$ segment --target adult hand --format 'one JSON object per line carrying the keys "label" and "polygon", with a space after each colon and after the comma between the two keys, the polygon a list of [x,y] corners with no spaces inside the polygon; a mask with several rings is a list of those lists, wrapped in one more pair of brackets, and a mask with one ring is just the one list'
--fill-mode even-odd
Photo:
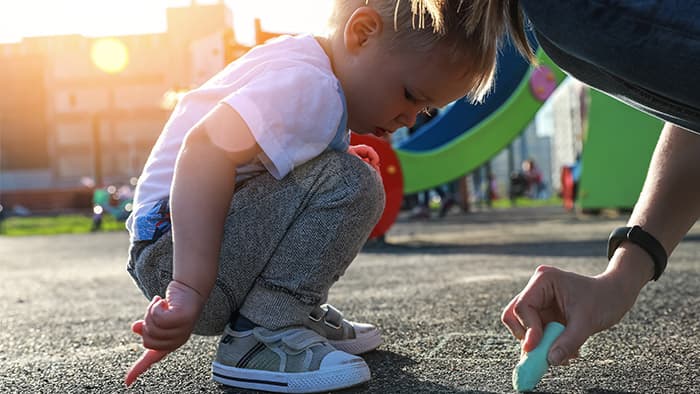
{"label": "adult hand", "polygon": [[534,349],[541,340],[543,333],[543,326],[552,321],[558,321],[565,325],[566,329],[553,344],[548,354],[548,362],[553,365],[559,365],[577,356],[580,348],[588,337],[618,323],[634,303],[639,291],[625,284],[625,278],[607,271],[599,276],[591,277],[565,271],[552,267],[540,266],[536,270],[524,290],[512,299],[501,315],[502,321],[516,338],[523,341],[521,350],[528,352]]}
{"label": "adult hand", "polygon": [[141,336],[143,345],[146,349],[142,356],[137,360],[127,373],[125,380],[126,385],[130,386],[142,373],[149,369],[151,365],[159,361],[168,354],[187,342],[203,308],[205,300],[196,290],[177,281],[171,281],[166,291],[166,300],[156,295],[147,308],[144,318],[133,323],[131,328],[133,332]]}
{"label": "adult hand", "polygon": [[348,149],[348,153],[358,157],[367,163],[371,166],[378,172],[380,172],[380,159],[378,154],[372,147],[367,145],[362,144],[360,145],[351,145]]}

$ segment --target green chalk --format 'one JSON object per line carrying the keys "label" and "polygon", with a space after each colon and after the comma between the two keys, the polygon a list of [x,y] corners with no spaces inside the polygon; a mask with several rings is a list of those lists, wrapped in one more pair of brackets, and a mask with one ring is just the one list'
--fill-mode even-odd
{"label": "green chalk", "polygon": [[544,374],[546,373],[549,366],[547,359],[547,355],[550,348],[556,339],[564,330],[565,326],[557,322],[549,322],[546,326],[541,340],[537,347],[523,356],[513,371],[512,383],[515,390],[520,392],[533,390]]}

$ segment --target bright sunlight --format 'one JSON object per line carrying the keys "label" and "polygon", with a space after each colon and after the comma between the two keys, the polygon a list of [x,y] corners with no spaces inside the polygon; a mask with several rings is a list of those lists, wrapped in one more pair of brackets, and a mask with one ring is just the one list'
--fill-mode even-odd
{"label": "bright sunlight", "polygon": [[[1,0],[0,5],[0,42],[20,41],[22,37],[75,34],[97,37],[164,32],[167,28],[165,11],[167,7],[187,6],[193,0]],[[232,12],[234,26],[238,40],[249,45],[253,40],[253,18],[261,18],[263,29],[268,31],[294,33],[300,32],[321,33],[324,29],[333,1],[329,0],[225,0]],[[201,4],[215,3],[219,0],[196,0]]]}
{"label": "bright sunlight", "polygon": [[113,74],[122,71],[127,66],[129,59],[128,50],[125,44],[120,40],[112,38],[104,38],[95,41],[91,49],[91,58],[94,64],[101,70],[107,73]]}

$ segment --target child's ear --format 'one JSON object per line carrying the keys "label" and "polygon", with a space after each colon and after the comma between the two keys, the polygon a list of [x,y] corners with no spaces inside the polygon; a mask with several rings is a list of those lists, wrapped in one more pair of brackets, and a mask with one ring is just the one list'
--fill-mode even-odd
{"label": "child's ear", "polygon": [[370,7],[360,7],[353,13],[346,24],[344,32],[344,43],[348,51],[353,52],[368,44],[369,40],[378,39],[381,35],[383,27],[383,22],[380,14],[374,9]]}

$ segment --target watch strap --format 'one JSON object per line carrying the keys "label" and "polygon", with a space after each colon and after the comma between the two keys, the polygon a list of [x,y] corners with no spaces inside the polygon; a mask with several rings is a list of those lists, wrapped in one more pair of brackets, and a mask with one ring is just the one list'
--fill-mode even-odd
{"label": "watch strap", "polygon": [[608,260],[611,259],[615,251],[623,241],[629,241],[634,243],[646,251],[652,258],[654,265],[654,275],[652,280],[657,281],[666,268],[668,256],[664,248],[658,240],[639,226],[637,225],[630,227],[619,227],[613,230],[610,235],[608,241]]}

